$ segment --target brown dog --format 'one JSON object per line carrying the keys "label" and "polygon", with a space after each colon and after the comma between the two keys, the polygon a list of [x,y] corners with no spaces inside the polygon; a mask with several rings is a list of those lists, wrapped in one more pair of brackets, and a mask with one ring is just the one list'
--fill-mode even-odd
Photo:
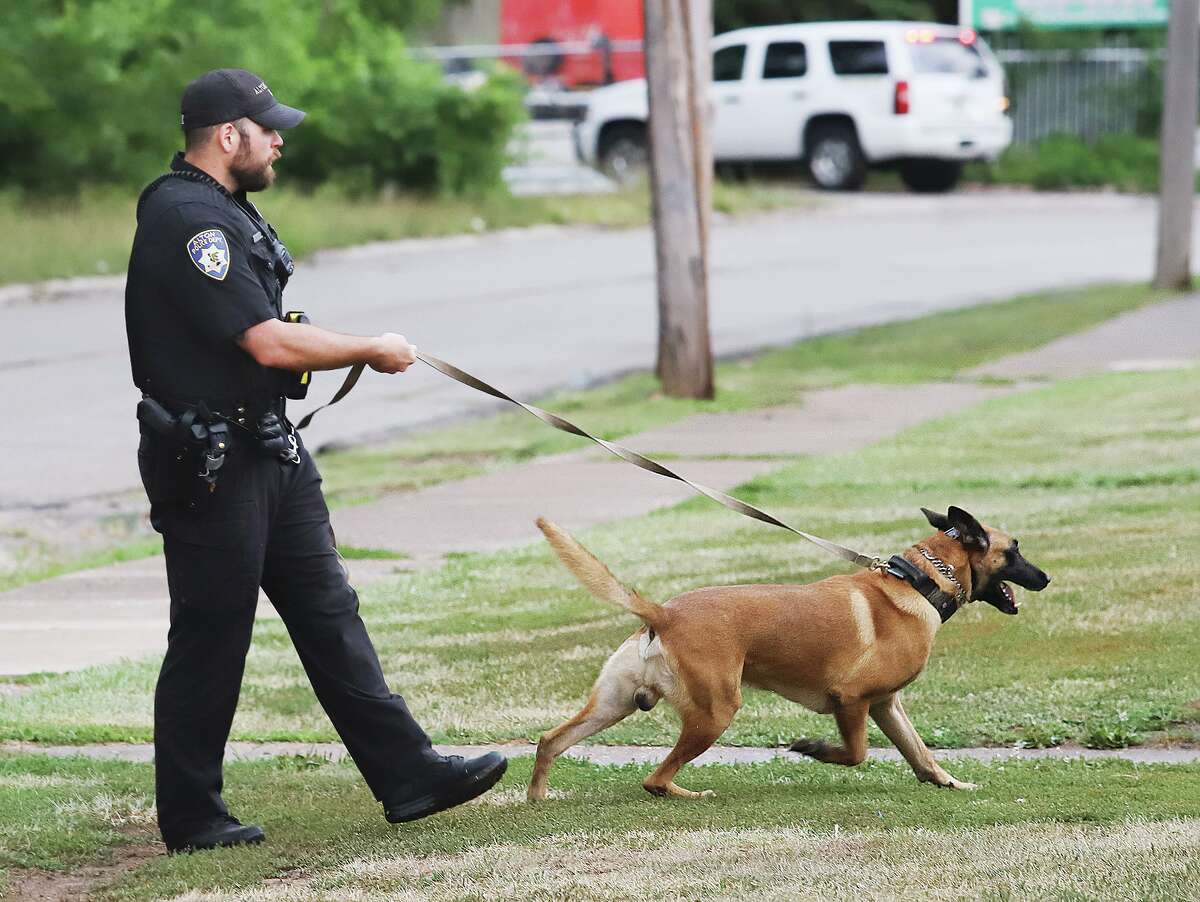
{"label": "brown dog", "polygon": [[605,663],[582,711],[541,737],[528,795],[532,801],[546,798],[548,771],[557,757],[574,744],[617,723],[638,708],[648,710],[665,697],[682,718],[682,731],[673,750],[643,785],[652,794],[685,797],[712,795],[685,790],[672,782],[680,768],[711,746],[725,731],[741,704],[742,683],[776,692],[819,713],[835,715],[843,745],[800,739],[790,748],[824,762],[856,766],[866,757],[866,728],[869,715],[906,758],[920,780],[955,789],[972,789],[974,785],[957,781],[937,764],[907,717],[897,694],[925,668],[937,629],[961,604],[984,599],[1006,613],[1018,613],[1008,581],[1037,592],[1049,584],[1049,576],[1023,558],[1014,539],[1001,531],[980,525],[971,514],[952,506],[945,516],[921,509],[938,532],[890,562],[891,572],[862,571],[806,585],[751,585],[707,588],[686,592],[659,606],[622,585],[599,560],[553,523],[537,521],[556,554],[590,592],[635,614],[645,622]]}

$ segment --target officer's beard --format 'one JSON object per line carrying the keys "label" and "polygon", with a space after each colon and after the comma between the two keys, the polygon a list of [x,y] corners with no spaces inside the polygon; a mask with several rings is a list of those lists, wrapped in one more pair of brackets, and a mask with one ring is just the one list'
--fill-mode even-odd
{"label": "officer's beard", "polygon": [[237,182],[240,189],[247,192],[255,192],[265,190],[273,184],[275,178],[275,174],[270,161],[260,165],[254,165],[251,159],[249,135],[239,126],[237,126],[242,140],[239,148],[229,167],[230,174]]}

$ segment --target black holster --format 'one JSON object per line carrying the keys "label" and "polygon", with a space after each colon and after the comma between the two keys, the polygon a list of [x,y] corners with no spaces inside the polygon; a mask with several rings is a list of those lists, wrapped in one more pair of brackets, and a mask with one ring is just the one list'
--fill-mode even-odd
{"label": "black holster", "polygon": [[167,439],[183,448],[194,468],[196,478],[188,508],[195,510],[203,509],[216,489],[218,476],[230,446],[229,428],[227,424],[213,415],[204,402],[188,408],[176,417],[154,399],[145,395],[137,405],[137,417],[150,431]]}

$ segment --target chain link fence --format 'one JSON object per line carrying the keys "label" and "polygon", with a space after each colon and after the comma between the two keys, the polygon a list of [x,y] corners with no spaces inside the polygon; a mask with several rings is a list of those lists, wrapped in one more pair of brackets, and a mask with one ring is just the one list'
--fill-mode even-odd
{"label": "chain link fence", "polygon": [[1081,50],[1036,50],[998,47],[994,49],[1007,74],[1014,124],[1014,143],[1032,143],[1052,133],[1065,133],[1089,139],[1116,133],[1156,134],[1161,107],[1161,66],[1165,51],[1115,45]]}

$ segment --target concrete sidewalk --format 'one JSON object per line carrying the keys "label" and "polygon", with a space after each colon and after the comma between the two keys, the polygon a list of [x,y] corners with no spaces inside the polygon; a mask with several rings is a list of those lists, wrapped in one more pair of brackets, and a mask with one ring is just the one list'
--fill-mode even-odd
{"label": "concrete sidewalk", "polygon": [[[1095,749],[1067,745],[1045,748],[976,747],[932,750],[936,758],[943,760],[966,759],[984,761],[1034,760],[1050,759],[1125,760],[1140,764],[1200,764],[1200,748],[1192,746]],[[148,743],[104,743],[74,746],[55,746],[29,742],[8,741],[0,743],[0,753],[41,754],[56,757],[82,756],[99,760],[118,760],[139,763],[153,762],[154,746]],[[311,756],[334,761],[346,760],[349,754],[341,743],[269,742],[232,741],[226,745],[225,761],[253,761],[280,757]],[[672,750],[667,746],[575,745],[563,753],[565,757],[606,765],[658,763]],[[784,759],[799,764],[816,764],[815,760],[779,747],[712,746],[688,765],[759,763]],[[440,744],[435,747],[440,754],[473,756],[497,750],[508,757],[528,756],[536,753],[536,744],[529,742],[509,742],[500,744],[462,746]],[[893,747],[868,748],[868,757],[873,760],[900,761],[903,756]]]}
{"label": "concrete sidewalk", "polygon": [[[576,528],[641,515],[692,496],[686,486],[638,470],[590,446],[573,453],[336,511],[332,520],[340,541],[350,546],[391,549],[411,556],[407,561],[349,560],[352,578],[360,587],[402,569],[436,564],[448,551],[490,551],[535,541],[534,518],[545,515]],[[840,452],[862,447],[922,422],[962,410],[989,398],[1028,389],[1028,382],[1002,386],[963,382],[900,387],[855,385],[806,393],[803,406],[734,414],[702,415],[625,439],[621,443],[648,454],[669,453],[682,458],[671,467],[704,484],[726,491],[752,478],[786,465],[794,456]],[[165,645],[167,596],[161,557],[68,575],[0,594],[0,675],[65,670],[161,652]],[[968,375],[1024,379],[1059,378],[1103,371],[1189,366],[1200,359],[1200,296],[1191,296],[1126,314],[1090,330],[979,368]],[[262,603],[260,613],[275,616],[269,604]]]}

